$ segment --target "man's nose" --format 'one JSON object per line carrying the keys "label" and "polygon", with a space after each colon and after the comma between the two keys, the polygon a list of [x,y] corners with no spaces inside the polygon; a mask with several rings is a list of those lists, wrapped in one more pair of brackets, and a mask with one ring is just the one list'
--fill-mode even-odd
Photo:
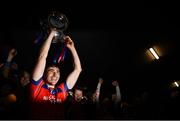
{"label": "man's nose", "polygon": [[55,76],[58,74],[55,72],[52,74]]}

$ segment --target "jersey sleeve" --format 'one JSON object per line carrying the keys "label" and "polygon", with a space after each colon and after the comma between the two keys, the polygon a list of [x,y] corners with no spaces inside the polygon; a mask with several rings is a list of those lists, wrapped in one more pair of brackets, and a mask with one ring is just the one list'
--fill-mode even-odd
{"label": "jersey sleeve", "polygon": [[32,99],[35,99],[39,92],[42,87],[42,86],[44,83],[43,78],[42,80],[42,76],[38,81],[31,80],[30,89],[30,94]]}

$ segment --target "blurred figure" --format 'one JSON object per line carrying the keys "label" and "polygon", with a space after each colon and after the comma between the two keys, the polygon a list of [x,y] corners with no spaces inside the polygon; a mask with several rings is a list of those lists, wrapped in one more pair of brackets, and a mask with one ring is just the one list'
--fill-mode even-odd
{"label": "blurred figure", "polygon": [[112,98],[113,106],[112,104],[113,108],[113,115],[114,119],[120,119],[119,115],[120,116],[119,112],[120,114],[121,104],[122,99],[121,94],[119,84],[117,80],[113,80],[112,83],[112,84],[115,88],[116,89],[116,93],[114,94],[112,94]]}
{"label": "blurred figure", "polygon": [[66,103],[66,119],[71,119],[75,120],[79,119],[80,120],[84,119],[88,119],[87,114],[88,114],[87,111],[88,111],[87,106],[87,100],[88,100],[86,96],[84,94],[84,89],[81,87],[75,87],[74,92],[73,90],[73,94],[71,97],[70,95]]}
{"label": "blurred figure", "polygon": [[115,94],[104,94],[106,95],[102,101],[101,104],[101,114],[100,118],[103,119],[110,119],[110,120],[114,119],[118,119],[120,111],[120,109],[119,111],[121,104],[120,106],[121,99],[121,95],[118,81],[117,80],[113,80],[111,84],[112,84],[113,88],[114,86],[116,91]]}
{"label": "blurred figure", "polygon": [[118,81],[114,80],[113,79],[112,84],[115,88],[116,89],[116,93],[114,94],[112,94],[112,100],[115,104],[115,106],[119,104],[117,103],[120,103],[121,99],[121,94],[119,85]]}
{"label": "blurred figure", "polygon": [[83,94],[83,90],[79,88],[75,88],[74,95],[74,100],[78,102],[82,101],[83,97],[84,99]]}
{"label": "blurred figure", "polygon": [[10,117],[12,118],[8,117],[4,119],[8,119],[15,118],[16,116],[15,110],[17,109],[17,97],[16,90],[18,83],[17,83],[18,65],[14,62],[14,58],[15,58],[17,54],[17,50],[14,48],[10,48],[8,52],[8,54],[5,62],[1,63],[0,74],[1,72],[0,83],[1,83],[0,86],[0,105],[1,111],[0,109],[2,115],[4,116],[8,114],[12,116]]}
{"label": "blurred figure", "polygon": [[96,88],[94,92],[92,93],[91,98],[88,102],[88,107],[89,111],[88,116],[89,114],[89,119],[94,119],[92,120],[97,119],[101,119],[101,112],[100,101],[101,87],[103,83],[104,80],[100,77],[98,80],[98,83]]}
{"label": "blurred figure", "polygon": [[2,63],[0,63],[0,68],[3,67],[4,64]]}
{"label": "blurred figure", "polygon": [[12,83],[16,83],[18,71],[18,67],[17,63],[16,63],[13,61],[14,59],[17,55],[17,50],[14,48],[13,48],[9,49],[9,50],[6,61],[5,62],[1,64],[1,76],[5,79],[12,82]]}
{"label": "blurred figure", "polygon": [[26,110],[30,108],[29,105],[28,101],[29,95],[28,88],[29,90],[31,76],[29,72],[25,70],[21,70],[21,71],[18,75],[18,85],[16,89],[16,93],[18,100],[17,99],[18,106],[18,110],[19,112],[18,119],[28,119],[29,114],[29,110]]}
{"label": "blurred figure", "polygon": [[22,87],[24,87],[30,83],[30,73],[24,70],[25,71],[20,72],[19,76],[20,80],[20,83]]}
{"label": "blurred figure", "polygon": [[101,85],[102,85],[104,80],[101,78],[99,78],[99,83],[98,81],[97,87],[95,91],[92,96],[92,101],[97,104],[99,104],[99,99],[100,95]]}
{"label": "blurred figure", "polygon": [[6,61],[3,67],[2,75],[3,73],[3,75],[6,79],[9,78],[13,80],[15,79],[13,78],[17,78],[17,77],[16,73],[17,75],[18,65],[14,62],[13,61],[13,60],[17,54],[17,50],[14,48],[13,48],[9,50],[8,56]]}

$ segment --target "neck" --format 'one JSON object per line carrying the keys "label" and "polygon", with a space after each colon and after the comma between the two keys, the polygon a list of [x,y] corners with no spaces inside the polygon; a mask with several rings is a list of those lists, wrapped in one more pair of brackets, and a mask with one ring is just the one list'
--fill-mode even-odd
{"label": "neck", "polygon": [[47,83],[46,83],[49,89],[50,88],[54,88],[56,86],[52,85],[51,85]]}

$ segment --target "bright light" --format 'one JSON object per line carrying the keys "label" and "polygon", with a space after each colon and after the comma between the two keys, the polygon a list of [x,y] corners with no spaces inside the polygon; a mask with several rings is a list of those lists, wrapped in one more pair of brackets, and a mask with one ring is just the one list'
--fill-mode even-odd
{"label": "bright light", "polygon": [[58,36],[59,34],[57,31],[54,36]]}
{"label": "bright light", "polygon": [[159,59],[159,57],[156,52],[155,52],[153,48],[148,49],[150,50],[150,51],[156,59]]}
{"label": "bright light", "polygon": [[176,82],[174,82],[177,87],[179,87],[179,84]]}

